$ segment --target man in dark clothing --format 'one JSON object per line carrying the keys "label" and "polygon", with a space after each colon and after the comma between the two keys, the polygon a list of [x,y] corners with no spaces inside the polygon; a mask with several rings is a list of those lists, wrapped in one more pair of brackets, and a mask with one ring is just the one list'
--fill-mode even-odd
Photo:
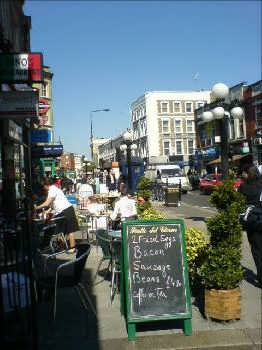
{"label": "man in dark clothing", "polygon": [[[259,173],[256,167],[252,166],[247,169],[248,170],[243,172],[244,183],[239,187],[239,192],[243,194],[246,200],[247,207],[248,206],[252,205],[258,208],[261,207],[262,203],[261,204],[262,183],[260,179]],[[250,226],[247,221],[247,227],[246,229],[247,235],[251,248],[252,255],[257,269],[257,278],[261,288],[262,282],[262,228],[258,225],[254,226]]]}

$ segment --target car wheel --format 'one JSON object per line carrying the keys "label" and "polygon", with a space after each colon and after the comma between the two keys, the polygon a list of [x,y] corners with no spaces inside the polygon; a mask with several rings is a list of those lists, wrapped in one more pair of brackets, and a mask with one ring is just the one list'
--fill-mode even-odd
{"label": "car wheel", "polygon": [[182,194],[187,194],[187,190],[182,190]]}

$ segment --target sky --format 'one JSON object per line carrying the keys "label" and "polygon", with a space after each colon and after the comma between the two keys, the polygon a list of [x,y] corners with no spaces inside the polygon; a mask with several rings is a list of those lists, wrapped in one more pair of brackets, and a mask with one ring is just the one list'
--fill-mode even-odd
{"label": "sky", "polygon": [[133,1],[47,1],[27,0],[24,7],[25,14],[32,16],[31,43],[31,51],[43,52],[45,65],[50,66],[54,74],[53,83],[53,99],[56,141],[61,136],[65,151],[89,155],[90,123],[90,110],[109,108],[110,112],[93,113],[93,130],[96,137],[115,137],[130,126],[130,104],[146,91],[189,90],[210,89],[217,82],[223,82],[231,86],[243,81],[251,83],[261,79],[261,1]]}

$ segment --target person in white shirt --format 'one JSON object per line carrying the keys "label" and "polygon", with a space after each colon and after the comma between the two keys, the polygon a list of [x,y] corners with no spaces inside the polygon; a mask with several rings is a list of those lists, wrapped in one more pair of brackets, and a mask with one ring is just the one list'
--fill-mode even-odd
{"label": "person in white shirt", "polygon": [[93,196],[93,188],[91,185],[87,183],[85,179],[82,179],[81,183],[78,188],[78,193],[79,199],[80,209],[87,209],[87,206],[89,198]]}
{"label": "person in white shirt", "polygon": [[48,178],[45,178],[42,183],[43,187],[48,193],[47,199],[41,204],[37,206],[35,206],[35,210],[37,210],[48,207],[52,208],[54,213],[54,217],[65,217],[65,224],[64,233],[67,237],[69,241],[69,245],[73,253],[75,245],[75,239],[74,232],[79,230],[79,226],[76,217],[74,209],[72,205],[67,199],[62,190],[53,185],[52,180]]}
{"label": "person in white shirt", "polygon": [[121,191],[121,196],[120,198],[115,204],[114,210],[111,216],[111,220],[114,221],[119,217],[120,217],[121,221],[124,221],[128,219],[136,219],[137,217],[137,211],[136,204],[135,200],[129,197],[125,186],[122,186]]}

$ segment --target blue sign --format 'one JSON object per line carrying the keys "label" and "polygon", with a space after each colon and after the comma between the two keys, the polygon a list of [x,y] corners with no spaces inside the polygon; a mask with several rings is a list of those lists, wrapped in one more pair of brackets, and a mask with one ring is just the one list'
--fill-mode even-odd
{"label": "blue sign", "polygon": [[47,129],[34,129],[32,130],[31,131],[31,143],[50,143],[51,141],[51,130]]}
{"label": "blue sign", "polygon": [[33,157],[58,157],[62,155],[63,153],[63,145],[59,145],[38,146],[32,147],[32,153]]}
{"label": "blue sign", "polygon": [[212,157],[212,156],[216,156],[217,153],[216,148],[209,148],[205,151],[207,152],[207,156]]}

